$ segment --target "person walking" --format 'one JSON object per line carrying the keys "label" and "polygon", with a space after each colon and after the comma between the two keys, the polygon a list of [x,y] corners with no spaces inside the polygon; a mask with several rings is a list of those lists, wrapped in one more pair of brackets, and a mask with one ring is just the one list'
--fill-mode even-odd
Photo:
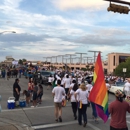
{"label": "person walking", "polygon": [[74,115],[74,119],[77,120],[77,104],[74,94],[78,88],[78,85],[75,83],[73,87],[70,91],[70,98],[72,109]]}
{"label": "person walking", "polygon": [[128,79],[123,88],[123,92],[124,91],[126,96],[129,95],[130,89],[130,79]]}
{"label": "person walking", "polygon": [[68,74],[67,73],[64,83],[66,95],[66,99],[68,102],[69,98],[67,97],[69,93],[70,83],[71,85],[71,79],[70,79]]}
{"label": "person walking", "polygon": [[129,112],[130,114],[130,104],[129,104],[125,101],[123,101],[124,93],[120,90],[118,90],[115,92],[116,100],[112,102],[109,106],[108,110],[111,115],[110,130],[128,130],[127,124],[126,121],[126,113]]}
{"label": "person walking", "polygon": [[[90,102],[92,110],[92,117],[97,125],[99,122],[98,121],[98,117],[96,108],[96,104],[94,102]],[[88,80],[88,84],[86,85],[89,95],[91,91],[93,87],[93,86],[90,80],[89,82]],[[90,106],[90,105],[89,104],[89,106]]]}
{"label": "person walking", "polygon": [[32,78],[29,78],[28,87],[28,91],[30,94],[31,99],[32,101],[33,90],[34,84],[32,80],[30,79]]}
{"label": "person walking", "polygon": [[[89,80],[87,86],[86,84],[87,91],[88,89],[88,93],[89,95],[92,88],[93,88],[91,80]],[[88,101],[88,107],[90,107],[90,101]]]}
{"label": "person walking", "polygon": [[33,106],[30,107],[37,107],[37,102],[38,94],[37,96],[38,89],[37,82],[34,83],[33,92]]}
{"label": "person walking", "polygon": [[42,101],[43,91],[43,86],[40,84],[39,83],[38,90],[38,102],[40,105]]}
{"label": "person walking", "polygon": [[7,80],[9,80],[10,74],[10,70],[7,70]]}
{"label": "person walking", "polygon": [[19,85],[19,79],[17,79],[19,78],[15,79],[15,83],[13,85],[13,95],[15,98],[15,105],[16,107],[19,106],[19,101],[18,103],[19,100],[21,88]]}
{"label": "person walking", "polygon": [[78,100],[80,101],[77,101],[79,105],[78,106],[78,121],[79,125],[82,125],[82,115],[83,117],[84,122],[83,127],[86,127],[87,121],[87,115],[86,111],[87,111],[88,97],[88,90],[87,90],[85,85],[83,82],[80,86],[80,87],[75,93],[75,97],[77,100],[77,94],[78,96]]}
{"label": "person walking", "polygon": [[109,91],[111,87],[111,85],[110,85],[108,80],[104,81],[106,82],[106,86],[108,91],[108,95],[109,95]]}
{"label": "person walking", "polygon": [[57,80],[57,86],[53,88],[52,93],[54,98],[55,108],[55,115],[56,119],[54,120],[56,121],[59,122],[57,121],[62,122],[62,98],[65,94],[65,91],[63,87],[61,87],[61,80]]}
{"label": "person walking", "polygon": [[48,78],[48,83],[47,90],[50,88],[52,88],[53,78],[51,74]]}

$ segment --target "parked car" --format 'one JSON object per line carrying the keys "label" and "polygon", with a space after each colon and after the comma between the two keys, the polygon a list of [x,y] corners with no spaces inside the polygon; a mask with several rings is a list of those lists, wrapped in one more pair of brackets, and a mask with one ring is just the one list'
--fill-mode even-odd
{"label": "parked car", "polygon": [[123,89],[125,82],[115,82],[115,84],[111,84],[111,89],[110,87],[109,92],[114,93],[119,89],[122,91],[123,91]]}
{"label": "parked car", "polygon": [[43,84],[47,84],[48,82],[48,77],[51,75],[54,77],[55,72],[51,71],[43,71],[43,69],[40,73],[40,83]]}

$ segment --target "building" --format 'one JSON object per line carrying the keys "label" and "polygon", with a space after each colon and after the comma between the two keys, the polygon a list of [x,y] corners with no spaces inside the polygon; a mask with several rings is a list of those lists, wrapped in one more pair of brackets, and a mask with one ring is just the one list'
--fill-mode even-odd
{"label": "building", "polygon": [[0,63],[3,65],[12,65],[12,63],[15,59],[11,56],[6,56],[6,60],[5,60],[2,62]]}
{"label": "building", "polygon": [[[125,62],[128,57],[130,57],[130,53],[120,53],[112,52],[114,53],[110,53],[107,55],[108,57],[106,61],[102,61],[102,63],[105,75],[106,74],[112,74],[115,70],[118,65],[122,62]],[[93,62],[91,65],[86,63],[82,64],[84,63],[80,64],[79,62],[79,64],[73,63],[67,63],[67,64],[70,68],[77,69],[86,68],[86,67],[88,64],[90,68],[95,65],[94,64]],[[64,64],[60,63],[52,63],[51,65],[56,66],[54,67],[60,68],[64,66]],[[46,67],[50,65],[50,64],[44,64],[45,67],[46,65]]]}
{"label": "building", "polygon": [[107,74],[110,74],[114,72],[116,68],[121,62],[125,62],[128,57],[130,57],[130,53],[120,53],[112,52],[114,53],[109,53],[108,56],[107,66],[106,67],[104,66],[105,69],[107,69]]}

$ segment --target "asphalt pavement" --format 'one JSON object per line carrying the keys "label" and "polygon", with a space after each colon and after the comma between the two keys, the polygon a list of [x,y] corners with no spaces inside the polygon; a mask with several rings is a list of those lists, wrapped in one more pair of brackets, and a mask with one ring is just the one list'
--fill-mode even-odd
{"label": "asphalt pavement", "polygon": [[[79,126],[77,120],[74,120],[73,116],[70,102],[67,102],[67,106],[65,107],[63,107],[63,114],[62,119],[63,117],[63,122],[61,123],[56,123],[55,121],[54,110],[54,106],[51,90],[47,90],[47,86],[44,86],[43,84],[44,90],[42,101],[43,99],[42,104],[35,108],[31,108],[32,103],[30,106],[22,108],[16,108],[11,110],[7,108],[7,102],[8,98],[13,96],[13,91],[12,93],[13,88],[13,84],[15,80],[15,78],[10,78],[9,81],[4,79],[0,79],[0,95],[2,96],[2,100],[0,103],[2,107],[2,111],[0,114],[0,130],[2,130],[2,128],[4,126],[9,127],[11,128],[6,130],[27,130],[31,129],[32,130],[60,130],[73,129],[71,130],[86,129],[82,126]],[[96,124],[92,118],[92,112],[91,107],[88,107],[87,112],[88,122],[86,128],[88,130],[109,130],[110,118],[109,119],[104,125],[104,123],[100,118],[99,120],[99,124]],[[23,76],[21,79],[20,77],[20,83],[19,83],[22,89],[22,92],[25,88],[27,91],[28,84],[27,86],[28,80],[29,79],[25,79]],[[112,94],[110,94],[109,97],[109,103],[115,100],[115,96]],[[127,123],[130,130],[130,116],[128,113],[127,115]],[[22,98],[22,93],[21,96]],[[5,130],[7,129],[3,129],[4,130]]]}

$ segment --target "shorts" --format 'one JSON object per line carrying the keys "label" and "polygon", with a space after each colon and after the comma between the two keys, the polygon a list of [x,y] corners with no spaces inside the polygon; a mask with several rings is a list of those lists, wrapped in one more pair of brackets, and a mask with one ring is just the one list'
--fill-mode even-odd
{"label": "shorts", "polygon": [[33,92],[33,100],[36,100],[37,98],[37,93],[35,92]]}
{"label": "shorts", "polygon": [[19,97],[21,96],[16,93],[18,92],[13,92],[13,96],[15,97],[15,101],[19,101]]}
{"label": "shorts", "polygon": [[41,101],[41,99],[43,95],[43,93],[39,93],[38,97]]}
{"label": "shorts", "polygon": [[62,102],[60,103],[56,103],[55,101],[55,107],[61,108],[62,106]]}
{"label": "shorts", "polygon": [[33,90],[28,90],[29,93],[33,93]]}

